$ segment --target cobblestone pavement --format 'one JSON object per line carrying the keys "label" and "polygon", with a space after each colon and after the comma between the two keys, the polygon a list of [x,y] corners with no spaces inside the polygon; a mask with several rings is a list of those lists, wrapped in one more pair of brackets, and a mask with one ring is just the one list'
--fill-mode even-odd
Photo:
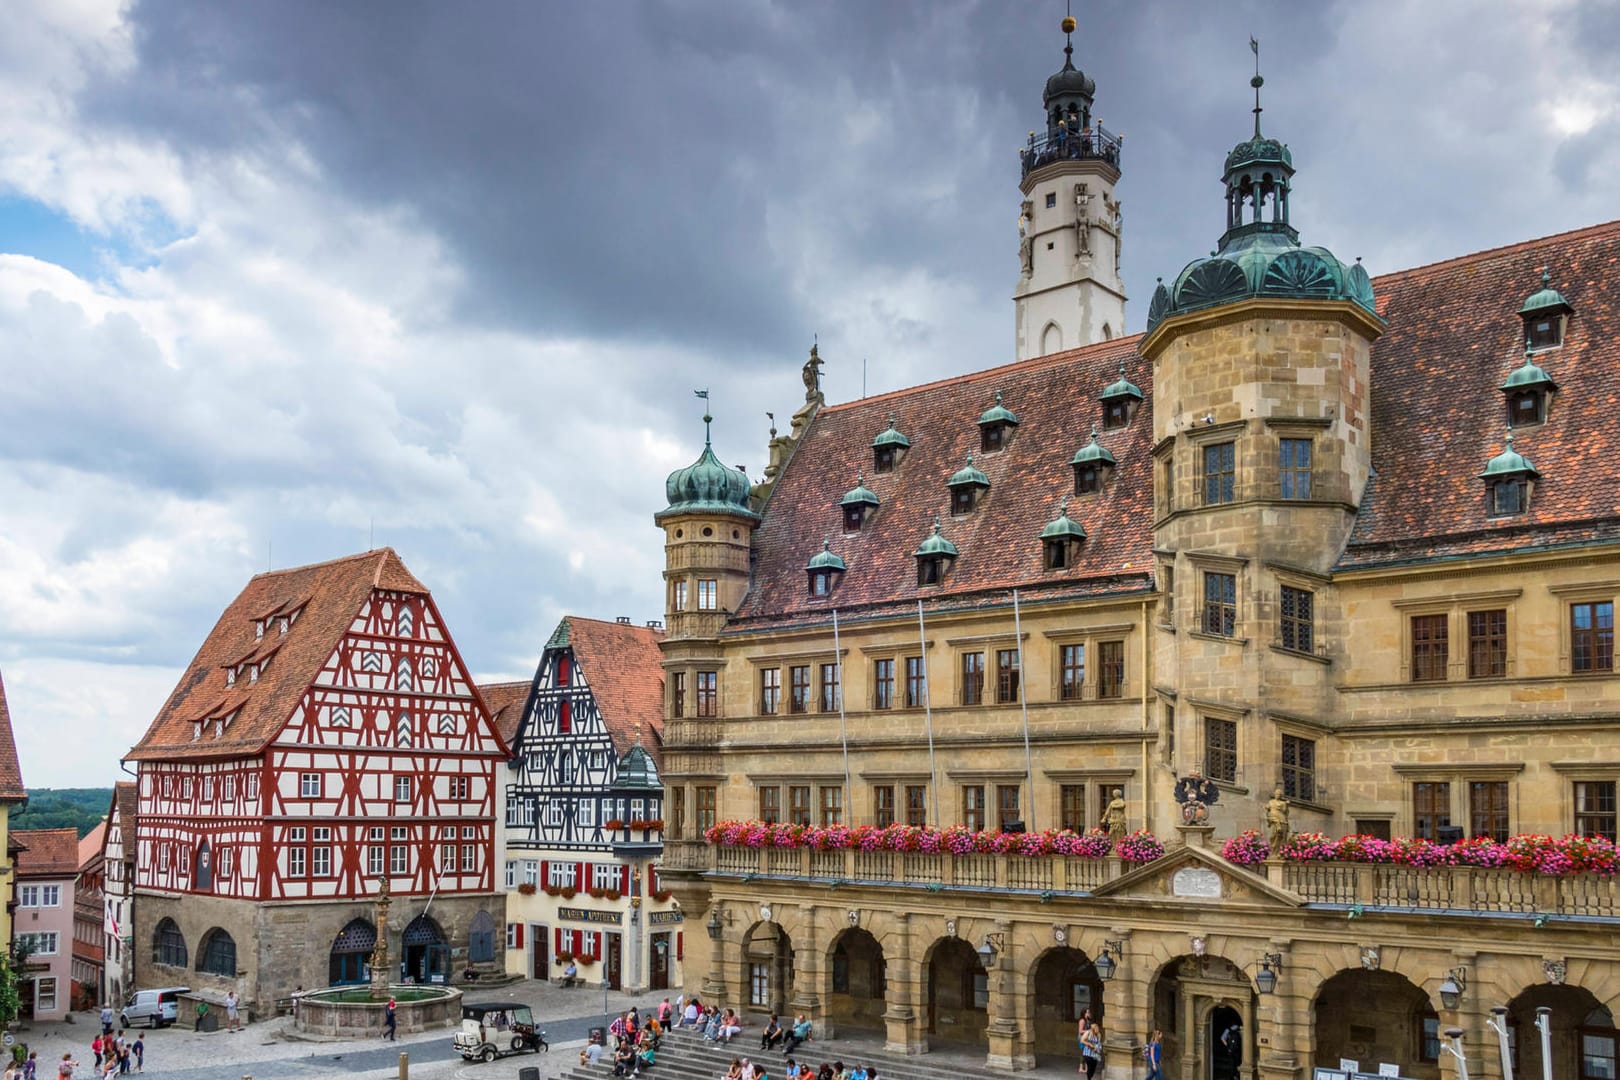
{"label": "cobblestone pavement", "polygon": [[[202,1033],[175,1027],[157,1030],[131,1029],[130,1037],[140,1033],[146,1045],[146,1075],[167,1080],[229,1080],[250,1076],[255,1080],[311,1080],[316,1077],[369,1075],[374,1080],[397,1077],[400,1052],[408,1053],[411,1080],[513,1080],[524,1067],[538,1067],[542,1077],[555,1076],[577,1061],[577,1051],[592,1026],[605,1026],[613,1016],[637,1004],[644,1015],[665,996],[676,997],[679,991],[632,995],[610,992],[604,1013],[602,990],[588,987],[565,990],[527,980],[502,987],[466,989],[466,1001],[515,1001],[531,1005],[552,1046],[550,1053],[514,1055],[487,1065],[463,1061],[451,1048],[452,1027],[400,1037],[395,1044],[376,1038],[354,1039],[309,1038],[292,1030],[290,1018],[282,1017],[246,1026],[243,1031]],[[99,1030],[94,1012],[74,1013],[74,1022],[29,1025],[14,1034],[40,1056],[40,1077],[55,1076],[55,1062],[68,1051],[81,1063],[74,1076],[84,1079],[95,1075],[90,1043]]]}

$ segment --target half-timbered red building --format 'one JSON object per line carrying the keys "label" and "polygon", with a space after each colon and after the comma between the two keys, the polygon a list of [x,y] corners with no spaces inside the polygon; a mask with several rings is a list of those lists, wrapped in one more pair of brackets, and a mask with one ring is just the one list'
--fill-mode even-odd
{"label": "half-timbered red building", "polygon": [[127,757],[138,769],[135,931],[137,982],[236,990],[249,1002],[267,1003],[295,988],[365,980],[376,936],[372,901],[385,880],[393,896],[389,945],[401,980],[443,981],[457,962],[496,959],[493,929],[505,920],[494,872],[495,769],[509,755],[429,593],[390,548],[334,561],[255,576],[225,611],[146,734]]}

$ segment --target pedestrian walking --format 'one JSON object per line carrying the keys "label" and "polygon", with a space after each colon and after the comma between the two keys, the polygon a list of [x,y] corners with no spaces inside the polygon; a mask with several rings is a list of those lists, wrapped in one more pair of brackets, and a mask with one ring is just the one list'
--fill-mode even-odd
{"label": "pedestrian walking", "polygon": [[144,1072],[144,1052],[145,1048],[143,1036],[138,1034],[132,1047],[137,1072]]}
{"label": "pedestrian walking", "polygon": [[114,1013],[110,1004],[104,1004],[100,1011],[100,1020],[103,1035],[111,1035],[114,1029]]}
{"label": "pedestrian walking", "polygon": [[227,993],[225,1002],[228,1022],[232,1031],[239,1031],[241,1027],[239,1016],[239,1000],[236,993],[233,989]]}
{"label": "pedestrian walking", "polygon": [[37,1052],[30,1052],[23,1066],[23,1074],[24,1080],[36,1080],[37,1076],[38,1062],[38,1057]]}
{"label": "pedestrian walking", "polygon": [[1162,1031],[1156,1028],[1152,1033],[1149,1041],[1143,1049],[1143,1056],[1147,1066],[1146,1080],[1162,1080]]}
{"label": "pedestrian walking", "polygon": [[95,1066],[98,1070],[101,1064],[104,1045],[105,1036],[98,1035],[92,1040],[91,1047],[94,1059]]}
{"label": "pedestrian walking", "polygon": [[397,1041],[397,1004],[395,999],[391,997],[387,1003],[385,1015],[385,1024],[386,1028],[384,1038],[389,1041]]}
{"label": "pedestrian walking", "polygon": [[61,1060],[58,1064],[58,1074],[59,1078],[71,1078],[75,1070],[79,1064],[72,1056],[70,1052],[65,1052],[62,1056]]}

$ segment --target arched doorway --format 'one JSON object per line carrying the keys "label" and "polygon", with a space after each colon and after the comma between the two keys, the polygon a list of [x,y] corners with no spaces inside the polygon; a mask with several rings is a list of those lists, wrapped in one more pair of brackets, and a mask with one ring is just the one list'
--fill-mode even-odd
{"label": "arched doorway", "polygon": [[743,974],[745,979],[747,1008],[752,1012],[785,1014],[794,976],[793,950],[791,941],[781,926],[774,922],[758,922],[753,925],[745,936],[743,944]]}
{"label": "arched doorway", "polygon": [[1040,1054],[1060,1054],[1070,1061],[1076,1059],[1077,1025],[1082,1015],[1089,1010],[1094,1021],[1103,1022],[1103,1003],[1102,982],[1089,956],[1078,948],[1051,948],[1039,957],[1031,974],[1035,1051]]}
{"label": "arched doorway", "polygon": [[1580,986],[1543,984],[1526,988],[1508,1004],[1509,1044],[1518,1080],[1545,1080],[1539,1032],[1535,1024],[1537,1008],[1549,1008],[1550,1044],[1553,1075],[1561,1080],[1608,1080],[1616,1076],[1617,1034],[1613,1014],[1588,991]]}
{"label": "arched doorway", "polygon": [[850,928],[837,935],[830,953],[831,988],[829,993],[827,1010],[829,1017],[837,1026],[883,1032],[886,988],[885,959],[881,945],[871,933],[861,928]]}
{"label": "arched doorway", "polygon": [[376,944],[376,930],[374,924],[363,918],[354,918],[342,929],[334,940],[329,953],[329,983],[334,986],[364,984],[370,980],[370,959]]}
{"label": "arched doorway", "polygon": [[402,974],[404,981],[420,983],[447,982],[449,974],[449,947],[441,927],[432,919],[424,914],[418,916],[407,925],[402,936],[403,957]]}
{"label": "arched doorway", "polygon": [[1161,969],[1153,984],[1153,1026],[1163,1032],[1162,1063],[1166,1080],[1250,1080],[1255,1074],[1254,1030],[1255,990],[1241,968],[1220,956],[1192,955],[1176,958]]}
{"label": "arched doorway", "polygon": [[469,934],[468,961],[472,963],[493,961],[495,956],[495,923],[491,914],[486,910],[481,909],[475,915],[470,925]]}
{"label": "arched doorway", "polygon": [[936,942],[930,950],[927,960],[927,1010],[928,1030],[936,1042],[978,1044],[984,1041],[988,1017],[989,977],[974,947],[958,937],[950,937]]}
{"label": "arched doorway", "polygon": [[1342,970],[1323,983],[1318,991],[1313,1013],[1316,1042],[1315,1061],[1319,1067],[1333,1068],[1341,1058],[1360,1062],[1363,1072],[1374,1072],[1381,1063],[1399,1064],[1401,1077],[1438,1080],[1440,1055],[1439,1018],[1428,995],[1404,977],[1391,971]]}

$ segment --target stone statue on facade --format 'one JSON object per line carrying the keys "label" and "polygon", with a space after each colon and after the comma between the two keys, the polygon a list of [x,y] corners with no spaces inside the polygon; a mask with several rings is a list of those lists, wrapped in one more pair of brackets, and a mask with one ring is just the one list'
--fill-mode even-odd
{"label": "stone statue on facade", "polygon": [[1273,857],[1279,856],[1291,835],[1290,820],[1290,803],[1284,796],[1283,788],[1279,786],[1274,789],[1272,797],[1267,803],[1265,809],[1265,822],[1268,840]]}
{"label": "stone statue on facade", "polygon": [[1127,827],[1127,806],[1122,789],[1115,787],[1111,799],[1106,808],[1103,817],[1103,824],[1107,830],[1110,841],[1115,847],[1124,839]]}
{"label": "stone statue on facade", "polygon": [[1207,825],[1209,815],[1208,808],[1218,802],[1219,790],[1212,780],[1202,777],[1199,769],[1195,768],[1187,775],[1178,779],[1175,790],[1175,799],[1181,805],[1183,821],[1186,825]]}
{"label": "stone statue on facade", "polygon": [[1090,230],[1090,222],[1089,205],[1091,198],[1088,185],[1081,183],[1075,185],[1074,191],[1077,250],[1078,254],[1090,254],[1089,238]]}
{"label": "stone statue on facade", "polygon": [[813,345],[808,358],[802,369],[802,376],[806,391],[806,402],[819,401],[822,396],[819,385],[820,375],[820,369],[824,362],[819,356],[817,343]]}
{"label": "stone statue on facade", "polygon": [[1029,276],[1033,270],[1033,220],[1033,203],[1029,200],[1022,201],[1019,222],[1020,246],[1020,258],[1023,276]]}

